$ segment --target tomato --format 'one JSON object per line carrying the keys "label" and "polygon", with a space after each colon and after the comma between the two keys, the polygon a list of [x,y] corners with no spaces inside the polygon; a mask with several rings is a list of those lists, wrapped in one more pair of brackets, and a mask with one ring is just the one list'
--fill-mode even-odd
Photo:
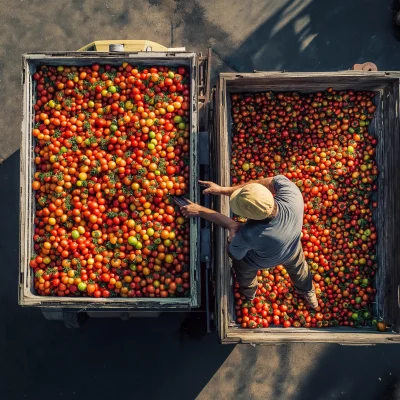
{"label": "tomato", "polygon": [[[306,261],[310,269],[319,303],[317,310],[312,310],[301,295],[296,292],[284,265],[257,273],[258,286],[255,299],[251,302],[243,302],[238,283],[233,287],[238,312],[250,307],[252,318],[268,318],[276,325],[313,328],[322,328],[330,326],[346,326],[355,327],[372,324],[372,303],[376,292],[373,282],[377,267],[376,244],[378,237],[373,221],[373,210],[379,205],[371,199],[377,188],[376,180],[379,172],[375,160],[376,146],[380,144],[368,129],[377,108],[373,105],[374,92],[343,90],[337,91],[329,87],[326,91],[307,94],[293,92],[277,93],[268,92],[256,93],[236,93],[231,95],[232,134],[231,141],[231,177],[233,185],[279,174],[284,175],[296,185],[302,194],[304,202],[304,216],[301,240]],[[173,100],[181,103],[181,110],[187,109],[186,98]],[[174,117],[172,121],[185,124],[186,120]],[[242,320],[241,327],[250,328],[249,324]],[[246,221],[238,216],[234,217],[242,222]],[[259,304],[266,305],[259,309]]]}
{"label": "tomato", "polygon": [[381,332],[385,332],[386,330],[386,324],[383,322],[379,322],[375,325],[377,326],[377,330]]}
{"label": "tomato", "polygon": [[166,169],[167,174],[170,175],[174,175],[176,171],[176,168],[172,166],[168,166]]}

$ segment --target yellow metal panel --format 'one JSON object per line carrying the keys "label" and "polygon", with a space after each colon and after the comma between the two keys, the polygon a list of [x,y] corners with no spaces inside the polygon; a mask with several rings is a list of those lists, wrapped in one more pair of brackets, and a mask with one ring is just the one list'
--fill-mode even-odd
{"label": "yellow metal panel", "polygon": [[124,51],[132,52],[141,51],[146,51],[146,49],[151,48],[151,51],[167,51],[168,48],[157,43],[152,41],[144,40],[105,40],[101,41],[96,41],[82,47],[77,51],[91,51],[108,52],[110,44],[124,44]]}

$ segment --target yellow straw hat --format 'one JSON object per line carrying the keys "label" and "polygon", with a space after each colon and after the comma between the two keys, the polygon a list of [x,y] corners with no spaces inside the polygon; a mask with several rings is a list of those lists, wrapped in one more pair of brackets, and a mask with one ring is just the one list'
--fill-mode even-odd
{"label": "yellow straw hat", "polygon": [[272,193],[263,185],[256,183],[252,183],[236,190],[230,197],[230,207],[233,213],[239,216],[254,220],[262,220],[271,216],[274,206],[274,199]]}

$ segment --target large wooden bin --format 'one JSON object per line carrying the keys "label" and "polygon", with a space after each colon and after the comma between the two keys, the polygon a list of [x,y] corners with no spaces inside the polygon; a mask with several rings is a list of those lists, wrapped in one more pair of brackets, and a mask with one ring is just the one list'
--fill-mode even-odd
{"label": "large wooden bin", "polygon": [[191,129],[190,134],[190,197],[192,201],[198,201],[199,195],[197,182],[199,170],[198,156],[199,104],[199,78],[203,73],[200,69],[199,54],[186,52],[129,52],[113,53],[91,52],[47,52],[27,54],[23,56],[22,74],[23,96],[23,116],[20,163],[20,257],[19,280],[19,304],[25,306],[33,306],[45,308],[104,309],[124,310],[141,308],[150,309],[188,309],[200,306],[200,270],[199,247],[199,226],[197,220],[191,218],[190,227],[190,296],[177,298],[104,298],[82,297],[77,298],[69,297],[48,297],[38,296],[33,289],[33,271],[29,264],[33,251],[34,214],[35,210],[32,182],[35,171],[34,154],[35,138],[31,135],[34,123],[33,112],[33,106],[35,102],[35,83],[32,77],[39,65],[68,65],[75,66],[90,65],[96,63],[102,65],[106,64],[118,66],[125,62],[135,65],[144,66],[160,65],[173,66],[184,66],[190,70],[190,97],[191,101],[190,112]]}
{"label": "large wooden bin", "polygon": [[[329,87],[336,89],[371,90],[378,93],[375,98],[377,111],[371,127],[372,132],[378,137],[377,160],[379,171],[378,190],[378,209],[374,219],[378,232],[378,245],[377,252],[379,268],[376,277],[377,296],[374,305],[374,317],[382,317],[391,327],[386,333],[380,333],[368,328],[352,329],[339,327],[335,328],[313,329],[299,328],[287,329],[275,327],[263,329],[247,330],[238,327],[235,323],[230,263],[226,250],[226,231],[217,228],[215,238],[215,254],[217,270],[217,315],[219,338],[224,343],[234,342],[276,344],[290,342],[328,342],[349,344],[400,343],[400,292],[400,157],[399,94],[400,72],[366,72],[346,71],[329,73],[288,73],[268,72],[243,74],[229,73],[221,74],[217,83],[215,111],[215,128],[214,141],[216,181],[223,186],[230,186],[230,151],[231,117],[230,94],[235,92],[280,91],[295,91],[307,93],[323,90]],[[217,207],[224,215],[229,215],[229,199],[225,197],[218,200]]]}

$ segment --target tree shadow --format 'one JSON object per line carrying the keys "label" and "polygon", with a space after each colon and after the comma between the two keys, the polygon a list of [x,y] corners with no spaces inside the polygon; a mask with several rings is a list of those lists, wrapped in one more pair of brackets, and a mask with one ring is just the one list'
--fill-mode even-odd
{"label": "tree shadow", "polygon": [[291,399],[296,400],[303,400],[310,399],[310,389],[316,386],[320,389],[313,391],[312,400],[324,400],[328,398],[372,400],[395,400],[400,399],[400,379],[399,362],[400,350],[399,346],[391,346],[379,345],[371,347],[360,347],[329,345],[320,358],[316,360],[312,371],[304,377],[303,381],[298,388],[297,395]]}
{"label": "tree shadow", "polygon": [[288,3],[253,32],[239,48],[234,50],[226,59],[227,63],[231,65],[240,65],[240,71],[250,72],[254,70],[266,71],[270,70],[309,71],[329,71],[350,69],[355,63],[362,63],[369,61],[376,63],[381,70],[395,70],[399,68],[400,62],[400,44],[391,33],[391,7],[389,2],[377,2],[373,0],[355,0],[350,2],[345,0],[339,0],[332,3],[322,1],[304,0],[293,0]]}

